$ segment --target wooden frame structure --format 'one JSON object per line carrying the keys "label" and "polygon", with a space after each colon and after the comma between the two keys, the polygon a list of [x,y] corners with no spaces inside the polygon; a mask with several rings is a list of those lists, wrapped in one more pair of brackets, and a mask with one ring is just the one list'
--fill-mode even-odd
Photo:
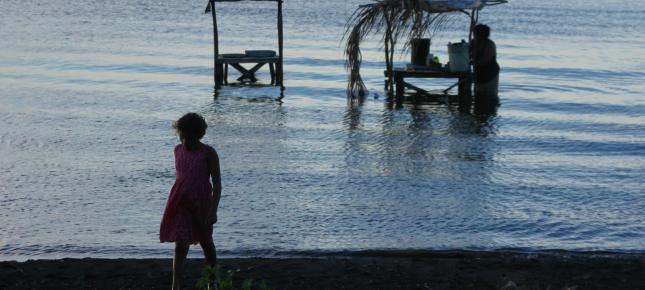
{"label": "wooden frame structure", "polygon": [[[397,101],[402,101],[404,96],[405,89],[408,88],[422,94],[427,93],[427,91],[409,83],[405,82],[405,78],[456,78],[458,81],[443,91],[445,95],[450,90],[456,86],[458,87],[458,96],[461,98],[470,98],[472,94],[472,88],[473,80],[471,68],[467,71],[457,72],[430,70],[410,70],[403,68],[394,68],[393,63],[393,57],[385,60],[390,62],[383,74],[386,76],[386,90],[388,90],[388,95],[392,96],[393,91]],[[472,9],[470,12],[464,9],[456,11],[466,14],[470,19],[468,41],[469,45],[472,41],[474,29],[478,22],[479,14],[480,9]],[[493,0],[494,2],[505,3],[505,0]],[[386,46],[386,57],[391,54]],[[394,91],[391,90],[394,86]]]}
{"label": "wooden frame structure", "polygon": [[[215,88],[218,89],[223,85],[228,83],[226,79],[229,65],[239,71],[243,75],[238,79],[248,79],[253,82],[256,80],[254,75],[256,71],[264,65],[268,63],[271,74],[271,85],[280,86],[282,92],[284,91],[283,78],[283,29],[282,8],[283,0],[209,0],[205,13],[211,12],[213,25],[214,41],[214,76]],[[254,1],[277,2],[277,19],[278,41],[278,51],[277,55],[269,56],[250,56],[226,57],[219,53],[219,38],[215,2],[238,2],[240,1]],[[240,63],[248,63],[255,64],[251,69],[247,69],[241,66]]]}
{"label": "wooden frame structure", "polygon": [[[387,78],[386,82],[393,82],[395,88],[394,95],[398,101],[403,99],[405,89],[409,88],[414,90],[418,93],[428,93],[424,90],[405,82],[405,78],[455,78],[459,80],[455,83],[443,91],[446,95],[450,90],[456,86],[458,87],[458,96],[461,98],[470,98],[472,95],[472,85],[474,81],[473,74],[469,66],[469,71],[460,72],[438,71],[412,71],[405,69],[397,69],[390,65],[392,71],[385,70],[384,73]],[[466,14],[470,19],[468,42],[469,46],[472,43],[474,30],[479,21],[479,13],[483,7],[475,9],[470,9],[470,13],[467,9],[458,9],[451,12],[460,12]],[[488,0],[484,2],[484,6],[492,6],[507,3],[509,0]]]}
{"label": "wooden frame structure", "polygon": [[468,93],[467,86],[464,82],[469,82],[471,78],[467,78],[462,74],[422,72],[394,68],[394,51],[398,40],[404,40],[404,51],[411,43],[412,39],[422,38],[423,34],[434,26],[435,28],[445,24],[450,14],[461,13],[468,15],[470,19],[469,36],[469,43],[472,38],[473,30],[478,21],[479,11],[484,7],[507,3],[509,0],[375,0],[370,4],[360,5],[348,21],[345,36],[346,42],[345,53],[347,57],[346,68],[350,73],[347,91],[348,98],[361,98],[366,94],[367,90],[360,73],[362,58],[360,44],[370,34],[382,34],[385,56],[386,69],[385,74],[388,97],[392,97],[394,92],[395,78],[400,82],[399,88],[408,87],[413,88],[409,84],[405,84],[403,79],[407,77],[426,78],[458,78],[459,82],[445,91],[459,85],[461,93]]}

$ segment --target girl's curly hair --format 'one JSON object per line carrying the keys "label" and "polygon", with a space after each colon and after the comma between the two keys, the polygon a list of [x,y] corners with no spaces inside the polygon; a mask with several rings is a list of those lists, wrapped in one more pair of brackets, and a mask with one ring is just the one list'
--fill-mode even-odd
{"label": "girl's curly hair", "polygon": [[199,140],[205,135],[206,130],[208,126],[204,118],[200,115],[196,113],[191,112],[184,115],[173,123],[173,127],[179,135],[180,138],[188,150],[196,150]]}

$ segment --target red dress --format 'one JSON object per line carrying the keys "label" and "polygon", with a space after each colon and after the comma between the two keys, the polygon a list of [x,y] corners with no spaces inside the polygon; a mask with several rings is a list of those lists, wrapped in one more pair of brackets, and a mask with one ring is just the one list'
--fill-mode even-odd
{"label": "red dress", "polygon": [[193,151],[189,151],[181,144],[176,146],[174,150],[176,174],[176,180],[170,192],[160,226],[160,242],[173,242],[180,241],[195,244],[199,242],[212,242],[213,225],[207,223],[207,218],[210,212],[212,200],[212,187],[209,181],[210,174],[207,156],[209,150],[213,150],[210,146],[201,144]]}

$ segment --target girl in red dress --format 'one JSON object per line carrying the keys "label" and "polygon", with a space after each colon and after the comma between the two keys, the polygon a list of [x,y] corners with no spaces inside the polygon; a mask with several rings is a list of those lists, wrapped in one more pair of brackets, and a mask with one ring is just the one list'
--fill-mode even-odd
{"label": "girl in red dress", "polygon": [[201,143],[200,139],[204,136],[207,126],[203,117],[195,113],[187,113],[173,124],[182,142],[174,148],[176,175],[176,180],[170,192],[161,223],[160,230],[160,242],[175,242],[175,252],[173,262],[173,275],[172,290],[180,289],[182,275],[187,253],[190,245],[199,243],[202,248],[207,262],[209,266],[216,266],[216,252],[212,236],[213,224],[217,222],[217,211],[221,193],[221,180],[218,154],[211,146]]}

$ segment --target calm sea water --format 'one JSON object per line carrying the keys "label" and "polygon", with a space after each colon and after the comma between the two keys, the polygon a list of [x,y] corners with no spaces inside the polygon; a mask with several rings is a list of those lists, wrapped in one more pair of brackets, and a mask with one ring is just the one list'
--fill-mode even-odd
{"label": "calm sea water", "polygon": [[[364,75],[371,94],[362,106],[348,106],[345,96],[346,78],[341,39],[347,17],[364,0],[285,0],[285,97],[282,103],[275,100],[280,91],[271,87],[227,87],[213,98],[211,18],[203,13],[207,1],[31,1],[0,1],[0,259],[75,257],[169,257],[174,245],[158,243],[158,225],[174,175],[172,148],[178,142],[170,123],[188,110],[203,113],[210,125],[205,141],[220,151],[224,190],[215,238],[220,253],[231,256],[268,256],[304,252],[327,252],[375,249],[430,249],[611,250],[629,252],[645,252],[645,36],[645,2],[621,0],[585,1],[516,1],[484,10],[480,19],[492,27],[502,69],[500,89],[501,105],[496,114],[481,116],[459,112],[455,105],[443,99],[412,103],[391,109],[383,99],[382,54],[377,41],[366,42]],[[225,53],[276,47],[275,8],[271,3],[242,2],[219,5],[222,48]],[[467,18],[456,16],[447,31],[435,35],[431,50],[446,62],[446,43],[466,38]],[[417,84],[440,89],[451,83],[436,81]],[[263,70],[259,76],[266,84],[269,74]]]}

